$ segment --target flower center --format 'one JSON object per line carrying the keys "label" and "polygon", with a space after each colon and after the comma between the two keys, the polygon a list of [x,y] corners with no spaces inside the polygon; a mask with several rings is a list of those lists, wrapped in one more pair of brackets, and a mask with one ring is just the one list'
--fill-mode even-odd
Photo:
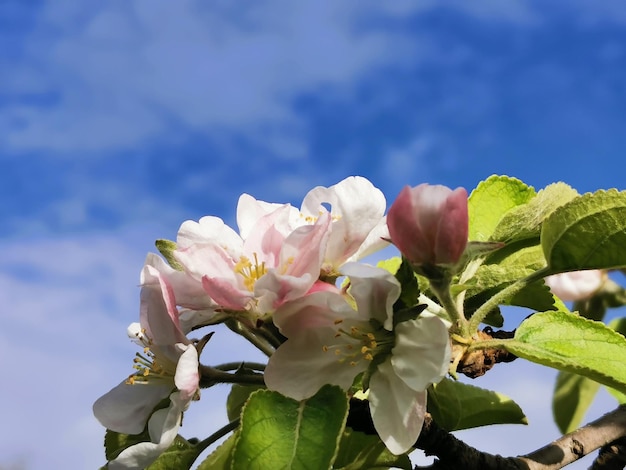
{"label": "flower center", "polygon": [[254,285],[258,279],[264,275],[267,271],[265,261],[259,264],[257,254],[254,252],[254,264],[250,259],[245,256],[241,256],[239,262],[235,265],[234,270],[235,272],[243,277],[244,286],[251,292],[254,290]]}
{"label": "flower center", "polygon": [[335,338],[343,340],[341,344],[330,346],[324,345],[322,348],[324,352],[331,352],[337,356],[340,363],[348,362],[350,366],[355,366],[362,360],[369,361],[373,361],[376,356],[389,353],[393,347],[395,343],[393,332],[388,331],[383,328],[379,328],[351,326],[349,329],[342,327],[343,320],[338,318],[335,322],[338,327]]}
{"label": "flower center", "polygon": [[129,376],[125,383],[132,385],[137,384],[145,384],[151,381],[164,379],[172,382],[175,374],[175,368],[170,367],[169,361],[163,362],[159,361],[156,355],[151,349],[153,342],[145,333],[145,329],[142,330],[135,333],[136,340],[144,346],[143,353],[136,353],[133,363],[133,367],[137,372]]}

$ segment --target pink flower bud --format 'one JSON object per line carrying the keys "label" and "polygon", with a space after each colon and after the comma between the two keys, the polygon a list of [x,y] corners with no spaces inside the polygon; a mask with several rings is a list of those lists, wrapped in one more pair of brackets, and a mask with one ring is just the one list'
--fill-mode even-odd
{"label": "pink flower bud", "polygon": [[404,187],[388,211],[387,222],[391,240],[408,260],[415,264],[427,265],[454,264],[459,261],[466,247],[468,239],[468,214],[467,191],[460,187],[454,190],[442,185],[422,184],[412,188],[408,186]]}

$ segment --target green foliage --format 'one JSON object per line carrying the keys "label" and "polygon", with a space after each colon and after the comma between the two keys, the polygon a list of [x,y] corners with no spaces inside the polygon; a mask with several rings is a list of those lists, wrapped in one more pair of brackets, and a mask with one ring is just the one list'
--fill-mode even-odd
{"label": "green foliage", "polygon": [[379,470],[391,468],[397,468],[405,470],[411,470],[412,466],[410,461],[407,455],[397,456],[389,452],[378,436],[369,435],[346,428],[343,434],[333,468],[340,470]]}
{"label": "green foliage", "polygon": [[584,376],[622,392],[626,392],[626,368],[622,365],[626,364],[626,338],[600,322],[593,321],[571,313],[556,311],[550,311],[535,314],[523,321],[517,330],[513,339],[503,342],[506,349],[519,357],[560,370]]}
{"label": "green foliage", "polygon": [[564,183],[554,183],[539,191],[535,197],[529,200],[526,204],[518,206],[505,214],[492,234],[492,239],[509,242],[530,239],[539,239],[542,224],[547,217],[551,214],[559,207],[578,196],[578,193],[572,188]]}
{"label": "green foliage", "polygon": [[202,451],[202,450],[191,444],[185,439],[178,435],[175,440],[169,448],[165,452],[160,455],[158,459],[147,468],[147,470],[169,470],[174,469],[181,470],[190,469],[192,465]]}
{"label": "green foliage", "polygon": [[[496,293],[512,284],[516,281],[529,275],[535,271],[524,266],[512,264],[485,264],[480,267],[473,278],[467,283],[468,287],[468,291],[467,296],[468,300],[473,297],[478,296],[471,304],[480,305]],[[516,294],[505,304],[526,307],[540,311],[552,309],[554,305],[554,297],[542,281],[538,281],[530,284]]]}
{"label": "green foliage", "polygon": [[135,435],[129,435],[115,432],[107,429],[105,433],[104,445],[105,447],[105,458],[109,461],[114,459],[125,449],[133,445],[143,442],[150,441],[150,437],[147,428],[142,433]]}
{"label": "green foliage", "polygon": [[232,452],[237,439],[238,439],[238,433],[234,433],[225,441],[198,466],[197,470],[231,470],[232,466]]}
{"label": "green foliage", "polygon": [[536,195],[534,189],[513,177],[492,175],[476,187],[472,192],[468,200],[469,220],[469,239],[473,241],[482,241],[495,240],[492,236],[494,231],[505,214],[515,207],[525,204]]}
{"label": "green foliage", "polygon": [[326,385],[311,398],[299,402],[285,397],[278,393],[266,390],[260,390],[251,394],[243,410],[239,435],[233,454],[233,467],[238,470],[257,469],[330,469],[335,458],[349,408],[347,396],[339,387]]}
{"label": "green foliage", "polygon": [[414,272],[410,264],[404,257],[400,265],[395,273],[395,276],[401,286],[401,293],[399,298],[394,306],[394,311],[414,306],[418,301],[419,294],[420,294],[418,282]]}
{"label": "green foliage", "polygon": [[[159,456],[159,458],[148,467],[148,470],[168,470],[173,468],[180,469],[189,469],[198,456],[203,451],[182,437],[178,435],[171,446]],[[151,441],[147,429],[139,435],[127,435],[107,430],[105,436],[105,456],[108,461],[114,460],[125,449],[139,443]]]}
{"label": "green foliage", "polygon": [[552,406],[553,414],[555,422],[562,433],[568,433],[579,427],[600,386],[600,384],[586,377],[568,372],[560,371],[556,380]]}
{"label": "green foliage", "polygon": [[173,252],[177,249],[176,243],[172,241],[164,239],[159,239],[155,241],[155,245],[158,250],[163,256],[170,265],[173,268],[179,271],[183,271],[183,266],[178,262],[174,256]]}
{"label": "green foliage", "polygon": [[228,396],[226,405],[227,411],[227,415],[230,422],[240,417],[241,411],[251,393],[263,388],[265,388],[261,385],[250,385],[234,384],[231,389],[231,391]]}
{"label": "green foliage", "polygon": [[626,193],[614,190],[586,194],[574,199],[551,214],[542,226],[541,243],[551,273],[590,269],[608,269],[626,266],[626,197]]}
{"label": "green foliage", "polygon": [[505,395],[460,382],[449,379],[444,379],[439,383],[431,386],[428,391],[428,410],[437,424],[448,431],[453,431],[494,424],[527,424],[527,419],[520,407],[510,398]]}

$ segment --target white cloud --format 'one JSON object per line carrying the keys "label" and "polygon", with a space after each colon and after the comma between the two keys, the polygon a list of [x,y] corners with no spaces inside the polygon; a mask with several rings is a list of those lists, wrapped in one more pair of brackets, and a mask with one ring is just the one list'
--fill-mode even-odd
{"label": "white cloud", "polygon": [[[292,107],[292,99],[301,92],[315,92],[349,83],[379,64],[401,60],[402,56],[391,33],[356,26],[361,14],[359,5],[325,6],[314,2],[294,3],[279,1],[261,7],[249,6],[247,12],[233,11],[221,3],[208,9],[199,2],[114,2],[88,7],[65,1],[46,4],[39,19],[38,29],[26,37],[26,56],[19,64],[12,64],[16,74],[2,80],[5,88],[15,94],[48,93],[54,96],[51,106],[16,104],[8,109],[2,121],[8,147],[13,149],[98,150],[131,146],[162,133],[176,123],[203,132],[222,132],[234,129],[272,129],[277,123],[297,131],[302,125]],[[283,135],[273,139],[286,140]],[[287,142],[288,149],[296,144]]]}

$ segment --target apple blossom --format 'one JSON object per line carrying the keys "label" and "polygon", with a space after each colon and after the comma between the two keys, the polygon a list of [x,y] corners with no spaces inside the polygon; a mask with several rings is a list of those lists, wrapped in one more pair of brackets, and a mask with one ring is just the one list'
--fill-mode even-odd
{"label": "apple blossom", "polygon": [[392,307],[400,292],[399,283],[390,273],[382,269],[355,263],[347,263],[342,268],[342,273],[350,278],[350,286],[345,294],[338,290],[316,292],[283,305],[274,313],[274,322],[287,339],[270,358],[265,373],[267,387],[299,401],[312,396],[325,384],[334,384],[348,390],[358,374],[365,373],[369,380],[370,404],[375,427],[390,451],[396,454],[404,453],[415,443],[422,426],[425,412],[426,388],[442,379],[447,372],[450,359],[450,349],[447,326],[437,317],[425,312],[416,318],[401,322],[394,327]]}
{"label": "apple blossom", "polygon": [[468,215],[467,192],[464,188],[451,189],[440,185],[422,184],[412,188],[408,186],[404,187],[388,211],[387,222],[391,239],[405,257],[415,265],[443,265],[456,264],[462,256],[468,241]]}
{"label": "apple blossom", "polygon": [[545,278],[545,282],[554,294],[564,301],[576,301],[585,300],[593,295],[602,285],[606,278],[606,272],[603,270],[595,270],[575,271],[556,274]]}
{"label": "apple blossom", "polygon": [[[133,466],[133,462],[148,462],[156,459],[161,452],[168,448],[177,434],[182,413],[192,399],[197,398],[199,390],[198,354],[195,347],[181,331],[173,291],[164,276],[152,266],[146,265],[141,272],[140,323],[131,324],[128,330],[129,336],[143,348],[143,353],[137,353],[134,367],[137,371],[96,401],[93,406],[94,415],[107,429],[124,434],[140,434],[147,425],[152,443],[140,443],[122,452],[114,462],[113,468],[145,468],[140,466]],[[158,404],[169,396],[170,403],[166,409],[154,411]]]}
{"label": "apple blossom", "polygon": [[286,205],[274,205],[266,203],[257,203],[244,194],[240,200],[238,219],[243,227],[244,238],[215,217],[203,217],[199,222],[187,221],[180,228],[177,239],[178,249],[173,253],[188,274],[200,282],[206,292],[221,308],[237,312],[251,312],[253,322],[271,312],[282,303],[305,294],[319,278],[321,258],[325,248],[330,218],[328,213],[322,213],[314,224],[291,230],[288,223],[293,207]]}
{"label": "apple blossom", "polygon": [[330,277],[336,276],[341,265],[349,261],[355,261],[384,247],[389,243],[385,241],[389,236],[384,216],[386,201],[383,193],[365,178],[358,176],[351,176],[332,186],[326,187],[318,186],[309,191],[304,198],[297,218],[292,222],[297,226],[304,224],[309,224],[316,220],[325,205],[329,205],[332,218],[331,231],[323,260],[322,272]]}

